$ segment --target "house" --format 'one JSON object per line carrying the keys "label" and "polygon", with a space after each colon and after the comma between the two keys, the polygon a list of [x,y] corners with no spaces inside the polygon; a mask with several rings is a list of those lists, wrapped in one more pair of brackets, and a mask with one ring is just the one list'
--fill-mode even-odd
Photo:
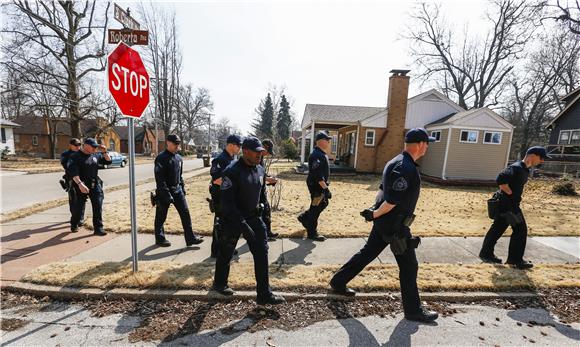
{"label": "house", "polygon": [[[16,118],[15,122],[23,126],[14,129],[14,136],[15,150],[17,154],[27,155],[44,158],[58,157],[59,154],[68,149],[70,139],[72,138],[70,124],[63,119],[62,121],[54,120],[51,122],[52,128],[46,118],[32,115],[24,115]],[[107,121],[101,118],[96,119],[86,119],[81,122],[81,132],[86,137],[95,137],[98,142],[106,145],[109,150],[114,151],[120,151],[120,139],[118,133],[112,128],[106,127]],[[51,146],[54,142],[54,148]]]}
{"label": "house", "polygon": [[580,87],[570,93],[562,97],[561,101],[565,103],[564,107],[560,113],[548,124],[547,128],[551,130],[548,148],[549,154],[555,159],[561,161],[580,161]]}
{"label": "house", "polygon": [[20,125],[11,121],[4,119],[0,119],[1,144],[1,149],[3,152],[6,148],[8,152],[7,154],[15,154],[14,134],[13,131],[14,128],[20,127]]}
{"label": "house", "polygon": [[494,179],[501,170],[507,166],[514,127],[489,108],[485,107],[451,114],[426,125],[425,129],[437,140],[429,145],[428,154],[420,160],[421,173],[425,175],[448,180],[487,180]]}
{"label": "house", "polygon": [[[460,127],[465,125],[465,129],[480,132],[475,142],[468,142],[475,148],[483,147],[484,157],[473,163],[473,167],[463,172],[452,169],[453,176],[444,175],[443,169],[454,163],[455,155],[460,156],[461,149],[465,143],[454,137],[445,139],[445,147],[449,142],[449,148],[442,153],[448,153],[449,164],[441,166],[439,172],[436,164],[431,162],[446,159],[435,156],[430,160],[430,152],[422,161],[426,169],[421,169],[423,174],[445,179],[451,178],[461,180],[475,179],[480,180],[494,180],[497,170],[492,175],[482,168],[491,161],[497,161],[499,166],[505,165],[514,128],[492,111],[484,108],[467,112],[440,92],[433,89],[412,97],[408,99],[409,78],[407,74],[410,70],[392,70],[389,82],[387,107],[368,107],[306,104],[305,110],[301,125],[302,131],[301,158],[304,162],[307,147],[311,152],[314,134],[320,130],[337,130],[337,138],[333,140],[337,145],[337,162],[357,172],[381,173],[386,162],[403,150],[405,132],[412,128],[431,126],[435,132],[441,130],[440,137],[454,135],[463,136]],[[494,151],[487,153],[485,148],[488,144],[483,142],[484,138],[490,139],[486,132],[501,132],[501,146],[494,148],[502,151],[500,156]],[[481,175],[473,175],[470,170],[485,173]],[[455,130],[451,132],[442,131],[451,127]],[[489,141],[498,141],[496,136]],[[469,140],[473,141],[474,131]],[[451,124],[447,122],[459,122]]]}
{"label": "house", "polygon": [[[155,155],[164,150],[165,146],[165,136],[163,130],[157,130],[158,136],[155,135],[155,130],[145,126],[146,127],[134,126],[135,142],[135,153],[145,155]],[[129,149],[128,145],[129,139],[129,126],[114,126],[115,129],[119,135],[121,140],[120,149],[121,153],[128,153]],[[157,152],[156,152],[153,144],[157,142]],[[159,137],[159,141],[154,140]]]}

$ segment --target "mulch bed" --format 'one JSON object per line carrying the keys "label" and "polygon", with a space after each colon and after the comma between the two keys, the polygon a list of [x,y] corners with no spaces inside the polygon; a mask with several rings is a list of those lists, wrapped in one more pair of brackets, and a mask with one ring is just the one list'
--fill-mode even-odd
{"label": "mulch bed", "polygon": [[[355,318],[377,315],[381,317],[392,316],[402,312],[400,300],[394,297],[375,300],[335,301],[331,300],[300,300],[277,306],[257,306],[254,301],[242,300],[235,300],[228,302],[183,301],[177,300],[153,301],[110,300],[73,301],[69,304],[82,305],[98,317],[116,314],[140,317],[141,325],[130,334],[129,339],[132,343],[143,341],[171,341],[183,336],[206,330],[219,328],[223,334],[232,334],[248,331],[253,332],[274,328],[288,330],[300,329],[317,322],[334,319]],[[499,299],[471,302],[464,304],[485,305],[510,310],[522,308],[543,308],[556,315],[563,324],[580,322],[580,288],[540,290],[537,298],[513,299]],[[50,299],[4,292],[1,301],[3,309],[27,305],[41,306],[50,304]],[[428,302],[426,306],[444,316],[451,316],[459,311],[447,302]],[[542,325],[534,321],[523,322],[529,326]]]}

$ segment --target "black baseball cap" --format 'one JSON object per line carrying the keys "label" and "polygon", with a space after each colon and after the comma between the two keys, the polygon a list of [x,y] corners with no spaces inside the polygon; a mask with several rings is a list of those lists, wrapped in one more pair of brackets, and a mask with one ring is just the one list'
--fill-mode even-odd
{"label": "black baseball cap", "polygon": [[274,147],[273,141],[269,139],[266,139],[262,141],[263,146],[266,148],[267,152],[271,155],[275,155],[273,147]]}
{"label": "black baseball cap", "polygon": [[434,142],[437,140],[433,137],[430,137],[427,132],[424,128],[413,128],[406,133],[405,138],[405,143],[411,143],[430,142]]}
{"label": "black baseball cap", "polygon": [[242,145],[242,138],[240,135],[232,134],[227,137],[226,142],[228,144],[234,144],[240,146]]}
{"label": "black baseball cap", "polygon": [[170,134],[166,137],[166,141],[172,142],[172,143],[176,144],[180,144],[181,142],[181,141],[180,137],[176,134]]}
{"label": "black baseball cap", "polygon": [[322,131],[316,135],[315,140],[316,141],[323,139],[326,140],[330,140],[333,138],[326,133]]}
{"label": "black baseball cap", "polygon": [[81,141],[77,138],[72,138],[69,143],[69,144],[77,146],[80,146],[81,145]]}
{"label": "black baseball cap", "polygon": [[535,146],[531,147],[527,150],[526,155],[530,154],[534,154],[539,156],[543,159],[551,159],[551,156],[548,155],[546,150],[544,147],[538,146]]}
{"label": "black baseball cap", "polygon": [[242,147],[244,149],[253,150],[251,151],[260,152],[265,151],[265,149],[262,144],[260,140],[256,137],[250,136],[251,137],[247,137],[243,140]]}
{"label": "black baseball cap", "polygon": [[99,146],[99,145],[95,139],[93,138],[85,138],[84,142],[82,143],[87,144],[88,144],[95,148]]}

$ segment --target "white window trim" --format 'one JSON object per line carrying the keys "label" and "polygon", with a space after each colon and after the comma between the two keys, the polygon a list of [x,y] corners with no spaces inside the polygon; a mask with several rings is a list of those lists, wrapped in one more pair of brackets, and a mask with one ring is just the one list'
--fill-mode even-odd
{"label": "white window trim", "polygon": [[[459,142],[462,143],[477,144],[479,139],[479,131],[477,130],[472,130],[464,129],[460,131]],[[461,136],[463,132],[476,132],[476,138],[475,142],[467,141],[462,141],[461,138],[463,136]],[[469,139],[469,135],[468,133],[468,137]]]}
{"label": "white window trim", "polygon": [[[572,130],[561,130],[559,134],[558,140],[558,144],[570,144],[572,132]],[[562,143],[561,140],[563,132],[564,133],[568,133],[568,141],[566,143]]]}
{"label": "white window trim", "polygon": [[338,151],[338,135],[332,135],[331,149],[331,153],[332,153],[336,154]]}
{"label": "white window trim", "polygon": [[441,140],[441,134],[442,134],[441,130],[433,130],[435,131],[431,131],[431,135],[429,136],[437,138],[438,137],[434,136],[434,133],[439,133],[439,140],[434,141],[436,142],[440,142]]}
{"label": "white window trim", "polygon": [[[374,147],[375,145],[376,132],[375,129],[366,129],[365,132],[365,138],[364,142],[365,146],[370,147]],[[368,134],[371,133],[372,133],[372,142],[371,144],[367,143]]]}
{"label": "white window trim", "polygon": [[[486,144],[497,145],[501,145],[502,143],[503,137],[503,133],[501,132],[490,131],[486,131],[484,132],[483,143]],[[497,132],[500,136],[499,141],[499,143],[490,142],[486,142],[485,140],[486,134],[492,134],[492,138],[493,138],[493,134],[496,134]]]}
{"label": "white window trim", "polygon": [[569,145],[570,144],[572,144],[572,136],[574,132],[579,132],[580,130],[580,129],[570,129]]}

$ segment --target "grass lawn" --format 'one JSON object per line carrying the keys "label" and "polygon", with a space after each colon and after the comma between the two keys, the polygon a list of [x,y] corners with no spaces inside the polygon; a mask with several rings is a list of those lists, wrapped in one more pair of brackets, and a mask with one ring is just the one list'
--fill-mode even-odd
{"label": "grass lawn", "polygon": [[[77,287],[110,288],[132,288],[147,289],[151,288],[178,289],[209,289],[213,280],[214,264],[208,263],[185,264],[181,263],[156,261],[140,261],[140,271],[133,275],[131,263],[105,262],[65,262],[45,265],[24,276],[22,281],[46,285]],[[421,264],[419,268],[418,283],[420,289],[428,291],[455,290],[486,290],[495,291],[545,288],[580,287],[580,264],[537,264],[533,269],[526,271],[518,270],[502,265],[477,264],[471,265],[447,264]],[[294,266],[290,265],[279,266],[274,265],[270,266],[270,282],[275,290],[296,290],[317,292],[328,289],[328,283],[332,275],[341,265]],[[348,285],[354,288],[366,292],[399,289],[398,268],[395,264],[370,265]],[[233,263],[228,284],[235,289],[255,290],[253,263]]]}
{"label": "grass lawn", "polygon": [[18,158],[11,158],[7,160],[2,160],[0,165],[2,170],[17,171],[24,171],[32,174],[35,173],[43,173],[64,171],[60,163],[60,159],[52,159],[30,158],[16,157]]}
{"label": "grass lawn", "polygon": [[[420,199],[416,211],[417,217],[412,227],[413,234],[423,236],[483,236],[491,223],[486,211],[486,201],[491,195],[493,188],[462,187],[443,187],[423,182]],[[373,203],[380,181],[380,175],[359,175],[352,176],[333,177],[331,183],[333,197],[328,208],[321,216],[319,226],[320,233],[328,237],[364,237],[369,234],[371,223],[365,223],[359,212]],[[543,180],[533,180],[527,184],[522,206],[527,222],[530,236],[580,236],[580,197],[565,197],[552,194],[551,189],[555,181]],[[297,215],[308,207],[309,197],[304,176],[293,173],[290,169],[293,164],[274,164],[270,171],[281,178],[282,190],[282,198],[278,210],[273,212],[273,230],[285,237],[300,237],[305,235],[305,231],[296,219]],[[208,189],[209,175],[191,178],[186,181],[187,198],[195,230],[204,235],[211,235],[213,216],[209,211],[205,198],[209,196]],[[104,223],[107,230],[115,232],[130,232],[130,217],[126,209],[118,206],[129,206],[128,195],[125,200],[105,203]],[[138,223],[140,232],[153,233],[155,209],[150,205],[148,193],[142,193],[137,198]],[[165,228],[168,233],[181,233],[182,229],[177,212],[171,206]]]}

